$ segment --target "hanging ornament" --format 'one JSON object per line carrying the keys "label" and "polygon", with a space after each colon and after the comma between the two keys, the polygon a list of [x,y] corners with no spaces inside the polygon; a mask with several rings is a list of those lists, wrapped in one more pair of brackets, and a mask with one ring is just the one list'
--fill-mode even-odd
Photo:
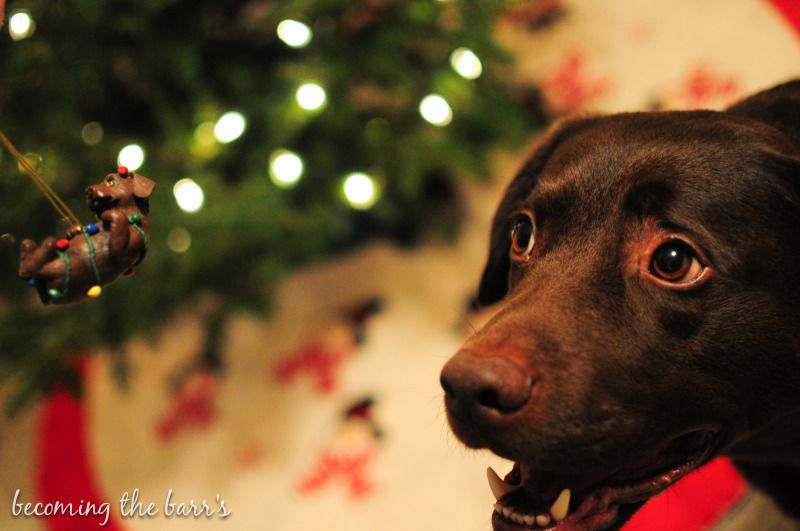
{"label": "hanging ornament", "polygon": [[87,188],[87,205],[97,215],[98,222],[83,225],[63,201],[34,169],[26,158],[18,152],[4,134],[0,131],[0,140],[51,203],[59,214],[71,227],[63,238],[47,237],[39,244],[28,238],[21,242],[19,276],[37,290],[43,304],[76,302],[88,298],[97,298],[103,293],[103,287],[130,271],[144,258],[149,244],[149,198],[155,186],[153,181],[122,166],[114,173],[108,174],[101,182]]}

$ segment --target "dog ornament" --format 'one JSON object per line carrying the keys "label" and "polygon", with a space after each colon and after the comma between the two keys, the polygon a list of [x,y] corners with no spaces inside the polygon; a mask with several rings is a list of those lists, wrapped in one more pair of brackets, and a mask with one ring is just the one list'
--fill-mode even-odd
{"label": "dog ornament", "polygon": [[149,198],[155,186],[155,182],[122,166],[114,173],[110,173],[101,182],[86,188],[88,206],[97,215],[97,222],[70,228],[64,238],[47,237],[39,246],[32,240],[26,239],[21,242],[19,276],[37,291],[43,303],[69,303],[100,296],[103,287],[111,283],[121,275],[132,275],[135,267],[141,262],[147,251],[150,239],[148,218]]}

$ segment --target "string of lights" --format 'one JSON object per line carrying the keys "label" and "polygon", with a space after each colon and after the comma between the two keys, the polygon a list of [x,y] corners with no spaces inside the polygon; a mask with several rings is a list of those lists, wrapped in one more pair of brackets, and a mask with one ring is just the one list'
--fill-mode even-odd
{"label": "string of lights", "polygon": [[[63,313],[38,313],[29,288],[15,277],[20,253],[10,240],[35,239],[63,230],[43,199],[8,158],[0,154],[1,265],[6,264],[0,283],[0,367],[26,374],[20,396],[29,396],[71,373],[69,353],[95,344],[120,348],[132,335],[154,333],[182,308],[194,308],[197,300],[211,296],[228,310],[266,311],[276,282],[295,266],[327,257],[381,237],[407,246],[428,237],[453,238],[459,225],[458,183],[487,177],[490,148],[526,139],[542,121],[523,107],[520,88],[507,73],[511,59],[494,43],[493,26],[506,2],[443,2],[435,0],[356,0],[348,3],[317,0],[222,2],[215,0],[138,0],[132,3],[107,0],[27,0],[11,3],[0,38],[0,124],[35,168],[77,214],[86,213],[84,188],[118,165],[148,176],[157,183],[150,200],[151,238],[147,258],[131,281],[115,283],[99,298]],[[9,313],[1,302],[23,301]]]}

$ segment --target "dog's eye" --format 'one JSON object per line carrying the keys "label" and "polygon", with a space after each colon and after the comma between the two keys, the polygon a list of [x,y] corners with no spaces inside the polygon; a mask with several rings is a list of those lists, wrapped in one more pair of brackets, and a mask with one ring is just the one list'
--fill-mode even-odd
{"label": "dog's eye", "polygon": [[112,176],[108,176],[105,180],[107,185],[110,186],[114,186],[116,183],[116,179]]}
{"label": "dog's eye", "polygon": [[534,227],[532,219],[528,213],[521,213],[512,221],[510,236],[512,257],[518,259],[527,259],[533,250],[535,241],[534,232]]}
{"label": "dog's eye", "polygon": [[692,248],[687,244],[679,240],[674,240],[665,243],[658,247],[653,253],[650,265],[650,272],[658,278],[671,283],[685,284],[694,282],[701,276],[705,269],[696,256]]}

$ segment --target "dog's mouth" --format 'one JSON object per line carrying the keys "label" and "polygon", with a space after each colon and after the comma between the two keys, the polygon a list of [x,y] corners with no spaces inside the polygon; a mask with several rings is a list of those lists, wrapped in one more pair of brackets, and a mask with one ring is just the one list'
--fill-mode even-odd
{"label": "dog's mouth", "polygon": [[110,196],[108,196],[98,192],[89,192],[87,195],[87,202],[90,209],[98,215],[107,210],[115,206],[116,200]]}
{"label": "dog's mouth", "polygon": [[602,480],[582,485],[558,484],[557,474],[541,473],[523,463],[515,463],[510,473],[502,480],[491,468],[487,470],[490,488],[497,499],[492,517],[493,531],[557,530],[562,531],[591,531],[611,528],[630,516],[647,500],[665,489],[693,470],[705,463],[710,458],[716,439],[716,430],[693,431],[676,439],[669,445],[672,450],[682,450],[683,459],[673,458],[670,464],[654,466],[640,465],[639,473],[632,469],[626,469]]}

